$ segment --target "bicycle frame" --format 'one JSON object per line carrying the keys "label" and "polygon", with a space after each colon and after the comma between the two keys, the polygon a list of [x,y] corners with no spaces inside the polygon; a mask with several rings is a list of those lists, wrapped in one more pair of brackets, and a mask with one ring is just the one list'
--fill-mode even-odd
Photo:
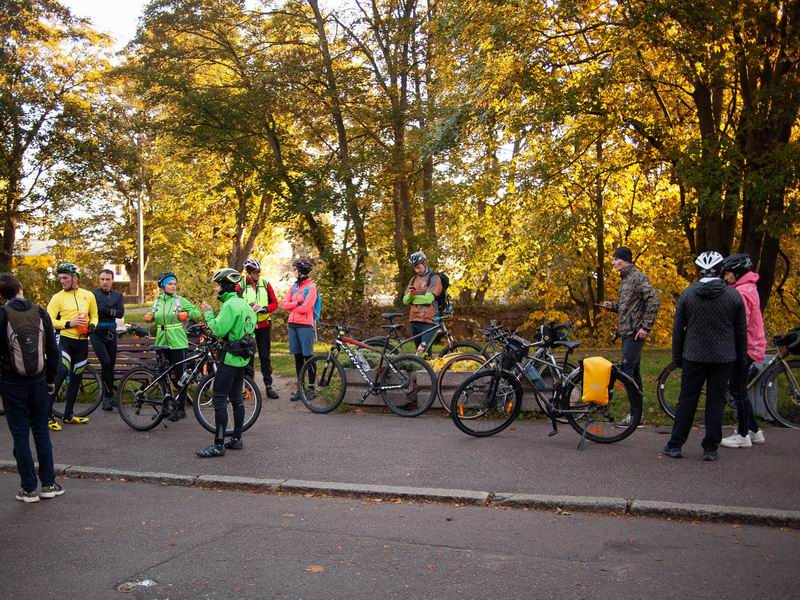
{"label": "bicycle frame", "polygon": [[[190,384],[202,367],[208,364],[214,364],[211,359],[213,352],[213,342],[209,342],[200,350],[188,357],[174,364],[170,364],[163,354],[159,353],[157,357],[160,372],[156,378],[147,386],[141,391],[147,391],[154,385],[165,378],[169,391],[169,395],[173,398],[180,396],[183,392],[187,390]],[[191,362],[192,361],[198,361],[192,370],[189,377],[185,383],[177,388],[177,393],[175,388],[176,384],[170,376],[174,367]]]}
{"label": "bicycle frame", "polygon": [[[420,333],[404,339],[400,337],[399,331],[395,330],[391,331],[386,337],[387,341],[390,340],[397,342],[398,350],[408,343],[421,338],[432,330],[436,330],[426,350],[426,354],[431,355],[434,344],[444,337],[447,341],[448,345],[455,343],[454,339],[446,326],[445,318],[441,317],[434,317],[438,321],[426,330]],[[418,345],[417,343],[414,352],[415,353]]]}
{"label": "bicycle frame", "polygon": [[[368,350],[374,350],[370,346],[338,333],[328,354],[328,359],[336,360],[340,352],[344,351],[362,378],[369,387],[367,393],[364,398],[371,393],[375,395],[383,391],[398,389],[404,387],[400,384],[394,385],[386,385],[382,383],[385,379],[386,370],[383,369],[385,359],[388,347],[389,337],[386,338],[383,349],[380,356],[380,361],[376,369],[376,376],[374,381],[370,379],[367,373],[355,356],[355,352],[349,347],[351,345]],[[332,370],[330,374],[323,373],[323,381],[327,386],[333,373]],[[387,360],[387,364],[391,367],[391,363]]]}

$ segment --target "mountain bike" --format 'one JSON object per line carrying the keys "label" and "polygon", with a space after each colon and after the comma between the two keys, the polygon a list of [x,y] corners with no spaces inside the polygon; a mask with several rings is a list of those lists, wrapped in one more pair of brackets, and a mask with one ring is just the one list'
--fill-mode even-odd
{"label": "mountain bike", "polygon": [[[538,367],[552,366],[543,358],[537,358],[536,354],[527,361],[530,349],[543,347],[547,342],[541,341],[531,343],[515,334],[505,339],[501,355],[492,365],[473,374],[458,387],[451,401],[451,417],[457,427],[465,433],[478,437],[491,436],[506,429],[520,414],[522,402],[521,378],[525,376],[525,370],[531,363]],[[583,371],[581,367],[569,373],[555,369],[552,402],[537,387],[533,388],[537,401],[552,424],[551,436],[558,434],[558,417],[564,417],[574,430],[582,435],[577,448],[583,449],[586,439],[599,443],[613,443],[623,440],[636,431],[642,415],[642,397],[638,385],[616,365],[612,365],[608,391],[608,403],[599,404],[583,400]],[[625,428],[616,427],[627,415],[631,417]]]}
{"label": "mountain bike", "polygon": [[450,314],[434,317],[434,322],[428,330],[408,338],[400,338],[400,331],[404,326],[393,323],[393,319],[405,316],[402,312],[386,312],[381,314],[382,318],[389,322],[381,327],[388,330],[389,334],[385,336],[374,336],[361,341],[375,351],[381,351],[385,346],[390,354],[399,354],[405,349],[405,354],[417,353],[422,337],[435,328],[435,333],[429,344],[425,348],[423,353],[425,357],[431,358],[433,354],[433,346],[439,341],[444,339],[445,347],[437,353],[437,357],[441,358],[451,354],[467,352],[474,353],[484,353],[484,348],[469,340],[460,341],[455,339],[447,327],[446,321],[450,318]]}
{"label": "mountain bike", "polygon": [[[190,387],[194,390],[191,395],[194,414],[201,426],[210,432],[214,433],[213,382],[216,373],[215,359],[224,341],[214,336],[205,325],[192,325],[193,333],[199,336],[200,341],[191,351],[189,356],[173,366],[168,359],[170,348],[165,346],[153,346],[157,359],[157,370],[144,367],[130,369],[120,383],[117,392],[117,409],[123,421],[132,428],[139,431],[151,430],[177,410],[177,399],[181,393],[189,394]],[[245,406],[245,420],[243,430],[249,429],[255,422],[260,414],[262,403],[261,393],[251,377],[245,375],[243,394]],[[174,375],[175,366],[182,366],[183,372],[176,382]],[[233,423],[232,406],[228,403],[229,423]],[[232,426],[226,430],[225,435],[233,435]]]}
{"label": "mountain bike", "polygon": [[[388,336],[384,341],[377,365],[373,370],[360,350],[375,350],[369,345],[346,336],[355,329],[343,324],[321,324],[321,327],[335,329],[336,336],[327,354],[314,356],[303,365],[297,377],[302,401],[310,411],[320,414],[328,413],[336,409],[344,399],[348,384],[344,368],[338,358],[343,352],[368,387],[359,402],[363,404],[370,395],[380,396],[386,405],[396,414],[403,417],[412,417],[420,415],[430,408],[436,396],[436,376],[426,361],[416,355],[391,354]],[[401,328],[399,324],[391,327]]]}

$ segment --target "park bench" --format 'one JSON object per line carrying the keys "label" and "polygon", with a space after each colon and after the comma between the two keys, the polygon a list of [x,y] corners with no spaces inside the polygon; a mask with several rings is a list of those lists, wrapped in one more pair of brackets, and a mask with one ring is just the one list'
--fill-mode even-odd
{"label": "park bench", "polygon": [[[156,355],[152,348],[155,344],[155,337],[135,337],[123,336],[118,339],[118,349],[114,375],[117,381],[121,380],[129,370],[135,367],[144,367],[156,370],[158,366]],[[100,363],[90,342],[89,349],[88,362],[99,374],[101,370]],[[199,342],[197,338],[190,337],[190,345]]]}

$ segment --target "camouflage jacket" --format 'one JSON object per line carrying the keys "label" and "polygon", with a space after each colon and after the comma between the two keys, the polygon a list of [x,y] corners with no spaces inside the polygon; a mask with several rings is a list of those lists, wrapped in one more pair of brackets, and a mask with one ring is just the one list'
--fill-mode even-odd
{"label": "camouflage jacket", "polygon": [[646,276],[633,265],[628,265],[620,271],[621,280],[617,302],[612,302],[611,310],[619,314],[618,334],[622,337],[633,335],[640,329],[644,329],[649,332],[653,328],[660,303],[657,292],[650,283]]}

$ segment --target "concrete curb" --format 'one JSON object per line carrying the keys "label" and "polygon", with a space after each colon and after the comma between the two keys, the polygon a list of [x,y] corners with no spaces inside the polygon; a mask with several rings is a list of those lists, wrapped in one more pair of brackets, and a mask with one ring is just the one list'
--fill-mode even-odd
{"label": "concrete curb", "polygon": [[[154,484],[267,493],[306,494],[317,494],[346,497],[392,499],[397,498],[413,501],[451,502],[482,506],[567,511],[695,520],[743,523],[753,525],[800,528],[800,511],[669,502],[602,497],[529,494],[467,490],[297,480],[263,479],[221,475],[208,475],[194,476],[165,473],[124,471],[115,469],[65,465],[60,464],[55,466],[57,474],[74,478],[148,483]],[[0,460],[0,473],[17,473],[15,461]]]}

